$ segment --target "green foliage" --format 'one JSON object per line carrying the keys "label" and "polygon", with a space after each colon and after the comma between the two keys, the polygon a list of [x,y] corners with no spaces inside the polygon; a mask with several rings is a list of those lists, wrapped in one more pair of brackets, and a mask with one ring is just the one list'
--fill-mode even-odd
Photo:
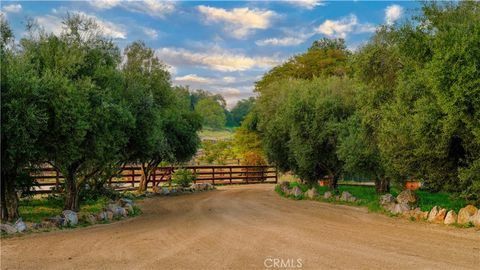
{"label": "green foliage", "polygon": [[226,106],[226,102],[222,95],[218,94],[214,94],[210,92],[204,90],[198,89],[200,90],[190,91],[191,107],[191,109],[194,110],[197,108],[198,103],[202,100],[206,99],[210,99],[216,101],[224,110]]}
{"label": "green foliage", "polygon": [[125,86],[122,90],[121,95],[122,101],[127,105],[135,120],[135,126],[129,132],[128,144],[125,149],[124,156],[125,162],[129,162],[144,163],[153,160],[162,160],[166,158],[168,151],[168,146],[165,139],[164,120],[166,109],[164,108],[173,97],[170,91],[169,76],[164,64],[154,55],[154,51],[141,42],[135,42],[126,47],[124,54],[126,60],[121,69],[125,75]]}
{"label": "green foliage", "polygon": [[[48,34],[33,23],[27,23],[27,34],[19,43],[15,43],[7,25],[2,18],[2,71],[1,75],[2,101],[2,189],[2,219],[6,218],[7,209],[15,215],[16,191],[29,183],[21,175],[28,175],[30,169],[45,163],[51,164],[65,176],[65,209],[79,210],[80,200],[89,200],[98,192],[108,192],[102,188],[106,180],[118,173],[118,167],[125,163],[148,163],[147,174],[160,162],[166,160],[172,162],[185,161],[195,154],[199,143],[197,132],[201,127],[201,117],[190,110],[190,104],[183,102],[181,95],[171,89],[170,75],[164,64],[154,55],[154,51],[141,42],[135,42],[125,48],[123,62],[119,49],[113,41],[105,38],[95,21],[81,15],[68,15],[64,21],[65,29],[60,35]],[[81,191],[88,186],[89,191]]]}
{"label": "green foliage", "polygon": [[[255,105],[258,121],[256,132],[260,135],[268,158],[285,171],[291,170],[303,179],[312,182],[326,174],[334,175],[346,173],[376,177],[377,191],[382,192],[388,190],[390,180],[399,185],[405,180],[413,178],[421,180],[427,190],[450,192],[461,196],[470,202],[478,204],[480,189],[480,139],[480,91],[480,75],[478,67],[480,56],[480,4],[474,1],[447,2],[430,2],[424,4],[421,12],[403,24],[380,27],[370,41],[353,54],[347,53],[341,41],[322,40],[314,43],[308,51],[269,71],[255,86],[260,95]],[[341,77],[346,75],[350,78],[335,83],[330,77]],[[342,99],[337,89],[347,90]],[[291,78],[301,78],[309,81],[295,80]],[[326,91],[321,88],[335,90]]]}
{"label": "green foliage", "polygon": [[101,198],[111,199],[112,200],[116,200],[120,198],[121,194],[113,188],[106,186],[104,182],[100,182],[97,186],[92,186],[88,185],[80,190],[79,195],[80,198],[82,202],[86,202],[88,204],[87,202],[91,201],[95,201]]}
{"label": "green foliage", "polygon": [[172,176],[172,182],[178,185],[183,187],[187,187],[196,179],[196,175],[191,172],[190,170],[186,169],[180,169],[176,171],[175,171]]}
{"label": "green foliage", "polygon": [[[267,163],[261,153],[257,151],[246,151],[248,152],[244,152],[241,157],[241,165],[254,166],[262,166],[267,165]],[[258,168],[257,171],[261,172],[260,168],[259,170]]]}
{"label": "green foliage", "polygon": [[0,49],[1,73],[1,121],[2,125],[1,132],[1,158],[2,162],[1,171],[1,219],[15,220],[18,216],[16,188],[27,187],[30,182],[27,176],[32,166],[43,158],[40,146],[43,138],[41,133],[47,130],[48,112],[42,104],[48,102],[45,97],[46,91],[42,87],[43,82],[37,75],[32,64],[27,57],[17,55],[14,45],[15,43],[13,35],[7,22],[1,14],[1,45]]}
{"label": "green foliage", "polygon": [[300,54],[293,57],[283,64],[273,68],[262,77],[263,78],[255,83],[255,91],[260,92],[270,84],[285,79],[293,78],[300,79],[312,79],[316,77],[333,76],[337,76],[342,77],[346,75],[347,71],[347,61],[350,54],[346,49],[344,40],[342,39],[332,40],[324,39],[319,41],[315,41],[306,53]]}
{"label": "green foliage", "polygon": [[102,169],[119,159],[119,152],[127,141],[127,130],[134,123],[131,114],[116,99],[115,94],[122,86],[115,80],[122,77],[117,67],[120,62],[119,50],[114,44],[97,33],[98,27],[95,22],[80,15],[71,15],[64,20],[69,30],[58,36],[52,34],[34,33],[29,37],[22,39],[19,58],[23,58],[37,68],[31,68],[40,85],[42,96],[33,107],[39,108],[48,113],[46,119],[45,130],[38,134],[42,137],[40,148],[41,158],[48,161],[66,176],[66,196],[65,208],[75,210],[79,209],[78,190],[87,177],[100,173]]}
{"label": "green foliage", "polygon": [[203,121],[203,126],[216,129],[220,129],[225,127],[226,121],[226,116],[224,110],[220,104],[216,100],[209,98],[201,99],[198,103],[195,108],[195,112],[196,112],[202,117]]}
{"label": "green foliage", "polygon": [[228,122],[227,120],[227,125],[230,126],[240,126],[245,118],[250,112],[253,108],[255,103],[255,98],[251,97],[247,99],[243,99],[237,102],[237,103],[230,112],[230,118]]}
{"label": "green foliage", "polygon": [[258,101],[260,105],[258,108],[259,120],[258,126],[266,145],[265,149],[269,160],[277,164],[284,171],[291,170],[305,181],[312,183],[327,175],[338,180],[342,169],[342,163],[338,158],[336,151],[337,143],[342,123],[353,113],[353,104],[351,98],[353,96],[354,86],[350,80],[345,78],[331,78],[325,79],[319,78],[311,81],[295,80],[273,84],[264,89]]}
{"label": "green foliage", "polygon": [[[392,168],[398,175],[423,179],[427,188],[437,191],[461,192],[467,198],[473,202],[478,200],[479,189],[476,183],[480,179],[476,164],[480,157],[479,125],[480,75],[477,61],[480,57],[480,51],[477,46],[480,41],[479,2],[461,2],[456,4],[452,3],[431,3],[424,6],[422,15],[415,18],[413,22],[392,30],[400,53],[399,58],[404,65],[398,76],[393,101],[383,109],[384,116],[379,133],[379,147],[388,167]],[[392,140],[398,143],[391,144]]]}
{"label": "green foliage", "polygon": [[235,153],[234,153],[231,141],[220,141],[214,142],[204,141],[202,144],[203,155],[200,157],[200,161],[209,164],[225,164],[228,159],[232,159],[236,157]]}
{"label": "green foliage", "polygon": [[258,133],[254,130],[254,126],[252,130],[252,125],[254,125],[253,121],[255,121],[255,114],[250,113],[245,119],[240,127],[235,129],[233,141],[234,151],[238,156],[243,156],[247,153],[256,153],[260,156],[263,156],[262,142],[260,137]]}
{"label": "green foliage", "polygon": [[126,61],[122,68],[125,75],[125,86],[122,93],[123,102],[129,106],[130,111],[135,119],[135,126],[129,134],[128,143],[123,152],[123,163],[140,163],[142,167],[142,176],[138,191],[144,191],[153,171],[161,162],[166,161],[173,163],[187,161],[196,153],[200,141],[197,132],[201,127],[201,119],[199,115],[191,111],[190,104],[186,100],[189,94],[187,89],[172,88],[170,84],[170,75],[166,70],[166,66],[155,56],[154,51],[141,42],[134,42],[125,49]]}

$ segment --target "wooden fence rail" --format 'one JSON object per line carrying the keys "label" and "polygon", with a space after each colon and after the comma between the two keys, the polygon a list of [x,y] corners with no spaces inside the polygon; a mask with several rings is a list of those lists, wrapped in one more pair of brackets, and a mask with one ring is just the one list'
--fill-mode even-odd
{"label": "wooden fence rail", "polygon": [[[198,166],[176,166],[158,167],[152,174],[148,182],[149,187],[157,186],[162,183],[165,183],[170,181],[174,172],[179,169],[185,169],[189,170],[196,175],[195,183],[209,182],[216,185],[260,183],[277,183],[278,179],[277,169],[272,166],[253,166],[231,165],[200,165]],[[45,167],[31,176],[36,180],[37,186],[34,190],[37,193],[50,193],[52,189],[59,190],[64,181],[64,177],[56,169],[49,167]],[[109,178],[108,185],[117,189],[125,189],[137,187],[141,177],[141,166],[132,165],[123,167],[117,177]]]}

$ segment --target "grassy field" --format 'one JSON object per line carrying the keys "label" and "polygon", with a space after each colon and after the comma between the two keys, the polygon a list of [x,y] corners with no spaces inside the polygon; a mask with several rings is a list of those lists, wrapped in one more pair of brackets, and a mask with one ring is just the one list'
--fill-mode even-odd
{"label": "grassy field", "polygon": [[203,129],[203,130],[199,132],[199,135],[202,140],[206,139],[207,140],[229,140],[233,139],[233,130],[231,129],[216,130],[208,129]]}
{"label": "grassy field", "polygon": [[[380,195],[376,193],[374,187],[368,186],[339,186],[337,193],[340,194],[344,191],[347,191],[360,200],[359,202],[344,202],[333,200],[327,200],[323,199],[323,195],[326,191],[330,191],[328,187],[321,187],[317,185],[316,188],[321,196],[318,200],[342,204],[354,205],[367,207],[371,212],[384,212],[383,208],[379,205],[379,199]],[[422,211],[429,211],[434,206],[438,206],[443,208],[455,210],[457,213],[463,207],[467,205],[466,201],[460,198],[456,198],[449,194],[445,193],[434,193],[422,190],[417,190],[416,192],[419,197],[419,206]],[[297,182],[290,182],[291,187],[297,186],[304,192],[308,190],[308,186]],[[390,193],[396,197],[400,191],[398,188],[392,188]],[[277,186],[276,191],[284,196],[283,192]]]}

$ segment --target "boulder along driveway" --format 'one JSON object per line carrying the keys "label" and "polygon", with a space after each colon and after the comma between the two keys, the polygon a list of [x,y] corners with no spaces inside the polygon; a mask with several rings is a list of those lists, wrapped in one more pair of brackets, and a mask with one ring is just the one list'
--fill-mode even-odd
{"label": "boulder along driveway", "polygon": [[367,209],[308,201],[295,201],[282,198],[273,191],[273,185],[262,184],[222,187],[215,191],[172,197],[159,197],[148,199],[140,203],[144,214],[138,217],[110,224],[99,225],[78,229],[28,235],[1,240],[1,269],[256,269],[286,269],[290,268],[319,269],[480,269],[480,232],[470,229],[460,229],[389,217],[379,214],[367,213]]}

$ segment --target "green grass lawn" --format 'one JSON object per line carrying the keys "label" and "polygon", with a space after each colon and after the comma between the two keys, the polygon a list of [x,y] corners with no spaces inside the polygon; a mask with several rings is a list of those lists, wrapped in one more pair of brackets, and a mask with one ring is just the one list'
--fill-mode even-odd
{"label": "green grass lawn", "polygon": [[[341,194],[343,191],[347,191],[357,198],[361,200],[360,202],[344,202],[332,200],[327,200],[323,199],[323,195],[326,191],[330,191],[328,187],[321,187],[317,185],[316,188],[321,196],[318,200],[332,202],[342,204],[354,205],[367,207],[371,212],[384,212],[383,208],[379,204],[379,199],[380,195],[376,193],[374,187],[368,186],[339,186],[337,194]],[[460,198],[456,198],[449,194],[445,193],[434,193],[422,190],[417,190],[416,193],[419,197],[419,206],[422,211],[429,211],[433,206],[437,206],[458,212],[461,208],[467,205],[466,201]],[[298,186],[304,192],[308,190],[308,186],[297,182],[290,182],[290,187]],[[395,196],[399,195],[400,189],[392,188],[390,193]],[[284,195],[277,187],[276,191],[283,195]]]}
{"label": "green grass lawn", "polygon": [[[19,205],[19,209],[20,215],[24,221],[29,222],[41,222],[43,219],[61,214],[63,207],[63,199],[57,197],[35,196],[34,198],[28,199],[21,199]],[[109,200],[106,198],[99,198],[101,199],[87,201],[82,203],[80,213],[88,213],[95,214],[99,212],[106,204]]]}

